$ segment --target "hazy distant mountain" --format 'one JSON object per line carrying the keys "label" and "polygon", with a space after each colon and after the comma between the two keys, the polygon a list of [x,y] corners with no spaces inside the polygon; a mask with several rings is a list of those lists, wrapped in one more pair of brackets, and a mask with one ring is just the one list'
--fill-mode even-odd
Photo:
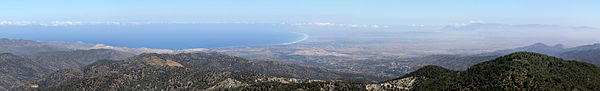
{"label": "hazy distant mountain", "polygon": [[469,55],[465,56],[461,55],[436,55],[421,57],[413,59],[416,60],[410,64],[412,64],[413,66],[417,66],[436,65],[440,66],[454,70],[464,70],[473,65],[495,58],[502,55],[499,54],[482,54],[478,55]]}
{"label": "hazy distant mountain", "polygon": [[597,56],[600,56],[596,51],[600,51],[600,44],[586,45],[571,48],[567,48],[560,44],[555,45],[553,46],[549,46],[545,44],[541,43],[536,43],[528,46],[511,49],[501,50],[493,52],[474,55],[435,55],[415,58],[412,60],[416,60],[411,63],[411,64],[416,66],[435,65],[441,66],[449,69],[456,70],[464,70],[471,66],[500,56],[505,55],[516,52],[524,52],[522,51],[530,52],[534,52],[567,59],[574,59],[579,61],[592,63],[595,64],[600,65],[600,60],[595,60]]}
{"label": "hazy distant mountain", "polygon": [[203,48],[187,49],[178,49],[174,50],[166,49],[162,49],[140,48],[136,48],[120,47],[101,44],[93,44],[81,42],[44,42],[28,40],[16,39],[12,39],[0,38],[0,53],[12,53],[17,55],[32,54],[42,52],[68,51],[80,50],[103,49],[110,49],[133,54],[150,53],[169,53],[176,54],[174,53],[194,52],[205,51],[208,50]]}
{"label": "hazy distant mountain", "polygon": [[573,61],[569,61],[541,54],[526,52],[518,52],[512,54],[500,57],[493,60],[477,64],[464,71],[452,71],[436,66],[427,66],[406,75],[398,79],[382,83],[380,84],[392,84],[392,86],[374,85],[369,89],[408,90],[406,89],[414,90],[434,91],[441,90],[588,90],[593,91],[600,90],[600,72],[600,68],[592,64]]}
{"label": "hazy distant mountain", "polygon": [[563,52],[559,54],[558,53],[558,57],[565,58],[565,59],[574,60],[591,63],[593,64],[600,65],[600,44],[593,44],[591,45],[586,45],[570,48],[567,49]]}
{"label": "hazy distant mountain", "polygon": [[513,49],[497,51],[499,53],[505,54],[506,53],[522,51],[533,52],[554,56],[571,60],[575,60],[583,62],[586,62],[598,65],[600,65],[600,54],[600,44],[596,44],[579,46],[571,48],[565,48],[562,44],[558,44],[554,46],[550,46],[540,43],[536,43],[536,44],[524,47]]}
{"label": "hazy distant mountain", "polygon": [[32,61],[36,62],[50,69],[57,70],[64,68],[79,68],[92,63],[98,60],[103,59],[112,59],[116,60],[125,59],[134,55],[129,53],[123,52],[107,49],[94,49],[90,50],[84,50],[66,51],[44,52],[37,53],[25,56]]}
{"label": "hazy distant mountain", "polygon": [[569,51],[574,51],[589,50],[600,49],[600,43],[595,43],[597,44],[587,45],[579,46],[567,49]]}
{"label": "hazy distant mountain", "polygon": [[497,53],[504,54],[508,54],[516,52],[525,51],[529,52],[533,52],[545,54],[553,56],[555,56],[563,52],[567,51],[567,47],[566,49],[565,46],[561,44],[556,44],[558,45],[551,46],[541,43],[537,43],[535,44],[523,47],[519,47],[519,48],[503,50],[495,51]]}
{"label": "hazy distant mountain", "polygon": [[596,65],[600,65],[600,49],[593,49],[589,50],[578,50],[565,52],[560,54],[559,56],[562,58],[563,58],[571,60],[577,60],[579,61],[591,63]]}
{"label": "hazy distant mountain", "polygon": [[102,49],[96,50],[88,50],[66,51],[40,52],[33,54],[19,56],[9,53],[5,53],[0,56],[0,65],[2,65],[0,71],[0,90],[5,90],[14,87],[22,85],[30,81],[37,79],[42,76],[53,72],[62,68],[78,68],[96,61],[96,60],[107,59],[121,59],[126,58],[133,55],[126,53],[112,50]]}
{"label": "hazy distant mountain", "polygon": [[65,47],[56,46],[39,42],[35,41],[28,40],[10,39],[0,38],[0,53],[4,53],[23,54],[29,54],[41,52],[61,51],[64,51],[73,50]]}
{"label": "hazy distant mountain", "polygon": [[530,24],[512,25],[504,24],[484,23],[467,23],[469,24],[464,24],[445,26],[447,27],[442,28],[442,30],[457,30],[461,31],[470,30],[506,30],[504,31],[513,30],[529,30],[533,29],[542,30],[595,30],[595,28],[587,27],[571,27],[554,25],[534,24]]}
{"label": "hazy distant mountain", "polygon": [[487,29],[492,29],[507,28],[511,27],[510,25],[498,24],[494,24],[478,23],[468,23],[470,24],[460,25],[455,25],[447,26],[441,29],[444,30],[470,30]]}

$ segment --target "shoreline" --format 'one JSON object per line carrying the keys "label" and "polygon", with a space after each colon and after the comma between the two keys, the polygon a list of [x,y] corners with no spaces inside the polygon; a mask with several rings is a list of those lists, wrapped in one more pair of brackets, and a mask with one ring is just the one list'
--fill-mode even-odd
{"label": "shoreline", "polygon": [[[33,40],[33,41],[45,43],[46,44],[57,45],[59,45],[55,43],[59,43],[64,46],[66,44],[71,49],[80,49],[84,50],[97,49],[109,49],[121,51],[131,53],[137,54],[144,53],[162,53],[173,54],[178,53],[195,52],[208,51],[212,49],[227,48],[241,47],[262,46],[268,46],[285,45],[289,45],[299,43],[309,39],[309,35],[305,33],[295,32],[291,32],[302,36],[302,38],[298,40],[290,42],[277,44],[267,44],[253,45],[233,46],[228,46],[213,48],[196,48],[176,49],[170,49],[150,48],[136,48],[120,46],[116,46],[98,43],[90,43],[79,41],[75,42],[57,41],[49,41]],[[9,38],[4,38],[7,39],[11,39]]]}
{"label": "shoreline", "polygon": [[302,39],[291,42],[284,43],[280,43],[264,44],[248,45],[231,46],[216,47],[210,48],[202,48],[205,49],[209,49],[207,50],[216,49],[229,48],[244,47],[250,47],[265,46],[272,46],[285,45],[289,45],[305,41],[305,40],[309,39],[310,36],[307,34],[305,33],[293,32],[291,32],[295,34],[302,35],[303,37]]}
{"label": "shoreline", "polygon": [[303,38],[299,40],[291,42],[281,44],[284,45],[289,45],[294,44],[307,40],[310,36],[308,34],[304,33],[294,32],[295,33],[303,36]]}

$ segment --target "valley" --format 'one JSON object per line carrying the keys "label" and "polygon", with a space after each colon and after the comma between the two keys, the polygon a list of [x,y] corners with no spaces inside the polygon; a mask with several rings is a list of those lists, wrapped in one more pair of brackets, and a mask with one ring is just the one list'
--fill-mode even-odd
{"label": "valley", "polygon": [[[188,53],[166,54],[149,53],[135,54],[128,52],[106,49],[77,50],[62,46],[51,46],[44,42],[40,42],[21,40],[3,39],[9,43],[17,42],[36,46],[19,46],[25,49],[44,49],[42,50],[16,54],[4,53],[1,57],[3,66],[2,90],[56,90],[60,89],[83,90],[163,90],[167,89],[190,90],[210,89],[251,90],[298,90],[303,89],[307,90],[314,89],[359,90],[406,90],[429,89],[450,89],[441,85],[435,85],[443,88],[425,88],[421,86],[429,86],[429,79],[442,80],[452,76],[458,71],[468,71],[476,66],[491,60],[496,60],[504,55],[514,56],[531,55],[538,57],[547,57],[543,55],[554,55],[561,58],[578,60],[591,67],[596,67],[598,60],[594,60],[595,52],[600,48],[597,44],[572,47],[564,47],[560,45],[552,46],[540,43],[518,48],[468,55],[454,55],[450,54],[415,57],[381,57],[377,59],[357,59],[348,54],[344,55],[329,52],[325,50],[288,52],[283,49],[272,54],[280,55],[270,59],[253,59],[247,55],[246,58],[216,53]],[[161,78],[168,78],[162,83],[155,83],[149,84],[148,81],[155,81]],[[430,69],[443,72],[433,72],[447,75],[434,74],[428,75],[429,71],[421,72]],[[452,89],[490,89],[496,87],[486,88],[465,88],[461,87]],[[17,46],[5,45],[1,48],[14,48]],[[596,89],[591,87],[573,88],[574,89]],[[308,53],[318,53],[318,55],[305,55]],[[524,53],[519,51],[538,52],[536,53]],[[117,84],[132,84],[130,85],[115,85]],[[293,61],[306,62],[308,63],[299,63]],[[551,60],[559,60],[557,57]]]}

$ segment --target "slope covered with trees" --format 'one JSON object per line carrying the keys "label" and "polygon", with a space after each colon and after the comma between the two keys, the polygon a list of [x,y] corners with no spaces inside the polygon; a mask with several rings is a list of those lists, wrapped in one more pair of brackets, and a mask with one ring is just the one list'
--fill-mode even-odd
{"label": "slope covered with trees", "polygon": [[581,61],[584,62],[588,62],[596,65],[600,65],[600,49],[593,49],[591,50],[578,50],[565,52],[560,54],[559,56],[562,58],[568,59]]}
{"label": "slope covered with trees", "polygon": [[[373,84],[365,83],[357,83],[338,80],[319,80],[299,79],[289,76],[273,74],[264,74],[260,72],[252,72],[255,66],[235,62],[241,60],[231,56],[208,53],[192,53],[172,55],[158,54],[144,54],[124,60],[117,61],[111,60],[98,61],[81,69],[62,70],[30,85],[40,86],[37,88],[24,88],[24,90],[234,90],[255,91],[259,90],[288,91],[292,90],[301,91],[312,90],[377,91],[385,90],[389,91],[406,90],[428,91],[449,90],[585,90],[600,90],[600,68],[592,64],[562,59],[532,52],[516,52],[474,65],[463,71],[454,71],[438,66],[427,66],[396,79]],[[221,69],[213,70],[209,67],[221,67]],[[220,70],[233,70],[231,71],[218,71]],[[197,66],[201,64],[206,66]],[[236,66],[245,66],[240,68]],[[213,61],[219,63],[211,63]]]}
{"label": "slope covered with trees", "polygon": [[486,91],[491,90],[574,90],[593,91],[600,90],[600,68],[592,64],[574,61],[566,60],[541,54],[528,52],[518,52],[503,56],[492,60],[477,64],[464,71],[454,71],[438,66],[427,66],[396,79],[374,84],[351,83],[337,82],[309,83],[281,84],[283,83],[266,83],[248,86],[237,89],[248,90],[277,90],[281,91],[298,90],[321,90],[326,89],[345,90],[349,91],[351,90],[362,91],[366,90],[371,91],[403,91],[407,90],[426,91],[455,90],[482,90]]}
{"label": "slope covered with trees", "polygon": [[176,62],[180,63],[185,66],[198,69],[211,70],[217,70],[240,71],[251,71],[268,74],[284,74],[292,76],[292,77],[308,79],[331,80],[355,80],[378,81],[382,81],[390,78],[375,75],[365,74],[351,73],[339,72],[316,68],[300,66],[299,65],[280,63],[282,62],[268,61],[252,61],[239,57],[233,56],[214,53],[181,53],[176,55],[156,54],[147,54],[149,55],[153,55],[163,59],[171,59]]}
{"label": "slope covered with trees", "polygon": [[23,85],[60,69],[67,68],[78,68],[90,64],[96,60],[107,59],[123,59],[133,55],[131,54],[117,51],[113,50],[99,49],[93,50],[87,50],[65,51],[41,52],[36,53],[32,54],[16,55],[11,53],[5,53],[1,54],[0,59],[0,77],[0,90],[5,90]]}
{"label": "slope covered with trees", "polygon": [[[345,84],[349,82],[335,81],[323,81],[326,80],[333,80],[357,77],[364,77],[364,75],[338,72],[319,69],[286,64],[282,64],[275,62],[254,62],[238,57],[213,53],[184,53],[172,55],[168,54],[163,54],[147,53],[128,58],[125,60],[101,60],[86,66],[80,69],[65,69],[49,75],[29,85],[39,87],[37,88],[24,87],[20,89],[31,90],[56,90],[60,89],[75,90],[198,90],[221,89],[235,89],[239,90],[243,89],[254,90],[258,88],[241,88],[241,86],[246,87],[259,87],[266,86],[270,84],[277,85],[275,89],[288,86],[290,88],[306,84],[320,84],[320,86],[331,86],[323,83],[334,83]],[[353,84],[348,85],[355,87],[360,87],[359,85]]]}
{"label": "slope covered with trees", "polygon": [[32,80],[37,79],[37,77],[44,75],[43,73],[47,72],[51,72],[51,70],[43,67],[38,64],[29,61],[25,58],[8,53],[3,53],[1,54],[0,55],[0,90],[7,90],[14,87],[19,86]]}
{"label": "slope covered with trees", "polygon": [[[600,90],[600,68],[592,64],[580,62],[564,60],[559,58],[549,56],[542,54],[527,52],[519,52],[500,57],[493,60],[484,62],[471,67],[464,71],[455,72],[440,72],[447,75],[435,75],[441,73],[430,68],[422,68],[425,69],[431,69],[429,70],[419,70],[401,78],[417,77],[418,78],[426,79],[416,83],[419,83],[411,90],[424,90],[428,91],[435,90],[591,90],[593,91]],[[425,75],[410,75],[414,73],[428,73]]]}

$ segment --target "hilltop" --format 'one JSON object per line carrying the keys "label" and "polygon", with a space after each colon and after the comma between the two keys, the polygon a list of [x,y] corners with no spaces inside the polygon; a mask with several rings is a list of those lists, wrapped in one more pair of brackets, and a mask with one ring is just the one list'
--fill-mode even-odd
{"label": "hilltop", "polygon": [[398,79],[411,79],[418,78],[416,84],[412,90],[495,90],[600,90],[599,86],[600,76],[600,68],[592,64],[562,59],[541,54],[529,52],[518,52],[497,58],[493,60],[477,64],[464,71],[452,72],[440,67],[425,67],[400,78]]}
{"label": "hilltop", "polygon": [[26,54],[19,55],[11,53],[4,53],[0,54],[0,90],[6,90],[23,85],[58,70],[65,68],[79,68],[92,63],[97,60],[106,59],[115,59],[113,60],[124,59],[134,54],[125,53],[113,50],[101,49],[95,49],[93,50],[86,50],[64,51],[43,52],[39,52],[25,55]]}

